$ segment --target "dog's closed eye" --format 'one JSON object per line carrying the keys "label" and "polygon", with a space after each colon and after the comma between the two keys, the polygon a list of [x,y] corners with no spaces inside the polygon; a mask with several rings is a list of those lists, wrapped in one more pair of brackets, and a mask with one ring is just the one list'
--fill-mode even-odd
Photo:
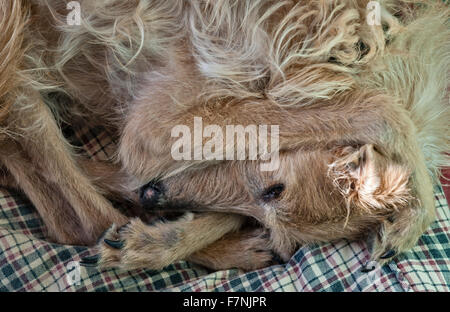
{"label": "dog's closed eye", "polygon": [[285,188],[285,185],[281,183],[279,183],[271,186],[265,189],[262,195],[262,199],[267,202],[272,200],[274,199],[278,199],[281,195]]}

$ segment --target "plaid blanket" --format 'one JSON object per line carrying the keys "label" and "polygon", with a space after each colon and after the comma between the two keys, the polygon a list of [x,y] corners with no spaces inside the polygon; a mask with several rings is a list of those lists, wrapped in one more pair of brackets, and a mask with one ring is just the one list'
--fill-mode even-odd
{"label": "plaid blanket", "polygon": [[[31,204],[23,194],[0,187],[0,291],[206,291],[450,291],[450,211],[440,186],[436,186],[437,219],[412,250],[395,258],[383,267],[377,267],[369,273],[362,272],[363,265],[370,259],[365,241],[354,242],[344,241],[306,246],[299,249],[289,262],[248,273],[236,269],[215,272],[211,272],[203,267],[182,261],[169,266],[162,271],[144,270],[127,271],[116,269],[103,270],[81,267],[78,262],[83,257],[95,254],[95,249],[86,247],[54,244],[46,242],[43,222]],[[89,156],[96,159],[108,159],[115,144],[104,130],[94,127],[85,127],[81,129],[70,129],[67,134],[82,147]]]}

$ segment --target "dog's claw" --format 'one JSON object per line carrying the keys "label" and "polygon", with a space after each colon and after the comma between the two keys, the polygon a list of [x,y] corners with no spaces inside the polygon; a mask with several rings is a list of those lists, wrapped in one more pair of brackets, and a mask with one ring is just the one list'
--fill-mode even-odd
{"label": "dog's claw", "polygon": [[92,267],[96,266],[100,257],[99,255],[92,255],[94,256],[90,256],[82,258],[80,262],[78,263],[82,266],[87,267]]}
{"label": "dog's claw", "polygon": [[112,248],[117,249],[121,249],[123,247],[124,243],[124,241],[120,240],[122,241],[115,241],[108,239],[104,239],[104,243],[111,247]]}
{"label": "dog's claw", "polygon": [[117,233],[119,233],[119,234],[124,232],[127,228],[129,226],[130,222],[127,222],[127,223],[121,226],[121,227],[117,229]]}
{"label": "dog's claw", "polygon": [[386,259],[391,258],[396,254],[395,250],[391,249],[380,256],[380,259]]}
{"label": "dog's claw", "polygon": [[276,263],[277,264],[282,264],[286,262],[287,261],[283,261],[283,260],[279,254],[272,250],[271,252],[272,256],[272,261]]}
{"label": "dog's claw", "polygon": [[367,273],[373,271],[375,269],[375,265],[371,265],[367,264],[365,266],[364,264],[361,270],[362,273]]}

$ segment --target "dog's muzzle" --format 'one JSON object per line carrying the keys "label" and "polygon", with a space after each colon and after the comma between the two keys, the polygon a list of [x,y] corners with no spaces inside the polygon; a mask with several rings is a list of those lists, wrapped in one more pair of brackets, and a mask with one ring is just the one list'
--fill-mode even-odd
{"label": "dog's muzzle", "polygon": [[164,187],[162,183],[158,181],[151,181],[139,189],[139,198],[140,202],[144,207],[156,205],[163,195],[164,193]]}

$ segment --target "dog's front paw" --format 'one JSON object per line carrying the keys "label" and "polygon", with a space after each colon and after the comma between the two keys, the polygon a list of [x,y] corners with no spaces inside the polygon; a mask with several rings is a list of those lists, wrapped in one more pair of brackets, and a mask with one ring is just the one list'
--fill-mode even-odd
{"label": "dog's front paw", "polygon": [[222,270],[234,268],[238,268],[246,271],[250,271],[266,267],[274,263],[274,254],[271,248],[269,235],[265,229],[255,229],[253,230],[231,233],[225,236],[221,239],[193,254],[187,260],[199,264],[214,270]]}
{"label": "dog's front paw", "polygon": [[166,224],[161,222],[151,226],[147,225],[137,218],[135,218],[125,225],[119,228],[114,225],[109,229],[101,239],[98,245],[98,254],[94,256],[82,259],[80,264],[84,266],[97,266],[101,268],[105,268],[116,267],[124,269],[134,269],[143,268],[159,270],[178,260],[176,251],[173,247],[178,241],[179,234],[176,230],[171,228]]}
{"label": "dog's front paw", "polygon": [[122,254],[122,249],[124,245],[124,240],[120,230],[129,225],[127,224],[120,228],[114,223],[104,234],[99,240],[99,242],[97,246],[98,252],[97,254],[81,259],[80,264],[85,267],[99,267],[103,268],[114,267],[119,267],[121,262]]}
{"label": "dog's front paw", "polygon": [[235,247],[239,249],[242,253],[237,259],[236,267],[244,270],[245,271],[250,271],[264,268],[275,263],[280,262],[279,256],[270,248],[270,235],[266,229],[258,229],[248,233],[243,239],[235,244]]}

